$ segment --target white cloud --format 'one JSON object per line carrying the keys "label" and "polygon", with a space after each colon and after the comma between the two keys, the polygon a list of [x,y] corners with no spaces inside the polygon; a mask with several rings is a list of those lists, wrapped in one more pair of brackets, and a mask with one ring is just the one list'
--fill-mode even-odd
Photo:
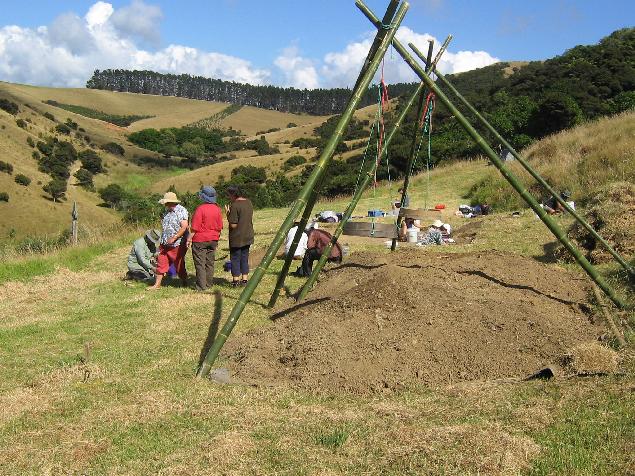
{"label": "white cloud", "polygon": [[[186,46],[172,45],[153,51],[140,48],[135,41],[151,41],[158,36],[157,23],[161,16],[160,8],[137,1],[117,11],[108,3],[99,1],[90,8],[83,19],[74,14],[64,14],[54,20],[49,27],[27,28],[13,25],[0,28],[0,79],[12,82],[63,87],[82,87],[95,69],[119,68],[128,69],[147,69],[162,72],[193,74],[255,84],[263,84],[269,79],[270,71],[256,68],[247,60],[215,52],[208,52]],[[139,16],[147,15],[152,20],[148,22]]]}
{"label": "white cloud", "polygon": [[146,4],[141,0],[133,0],[132,4],[121,8],[115,11],[110,18],[114,26],[122,35],[143,40],[151,44],[156,45],[160,44],[160,36],[159,25],[163,17],[160,7]]}
{"label": "white cloud", "polygon": [[299,49],[295,46],[289,46],[283,50],[282,54],[275,59],[274,64],[280,69],[284,76],[284,86],[291,86],[303,89],[314,89],[319,87],[319,77],[316,69],[311,61],[300,56]]}
{"label": "white cloud", "polygon": [[[342,51],[329,53],[324,58],[324,62],[321,72],[328,86],[352,85],[356,80],[374,37],[369,33],[366,38],[361,41],[348,44]],[[438,66],[439,71],[445,74],[462,72],[492,64],[500,60],[483,51],[460,51],[456,53],[447,50],[439,61]],[[417,77],[397,53],[390,50],[386,54],[384,66],[384,75],[387,83],[406,82],[416,81]],[[412,43],[425,53],[428,49],[428,40],[435,40],[434,55],[442,45],[437,39],[428,34],[419,34],[407,27],[402,26],[397,33],[397,37],[402,44]]]}
{"label": "white cloud", "polygon": [[[134,0],[130,5],[116,10],[110,3],[99,1],[93,4],[82,19],[72,12],[61,15],[48,26],[25,28],[13,25],[0,28],[0,79],[13,82],[64,87],[83,87],[95,69],[119,68],[124,69],[146,69],[160,72],[185,73],[254,84],[272,83],[310,89],[321,87],[353,86],[374,36],[370,31],[360,41],[352,42],[339,51],[329,52],[319,59],[304,58],[295,43],[284,49],[274,61],[270,69],[257,68],[247,60],[217,52],[210,52],[187,46],[174,44],[159,49],[145,48],[139,45],[156,43],[160,38],[159,27],[162,13],[159,7],[147,4],[140,0]],[[447,51],[439,62],[439,70],[445,73],[456,73],[492,64],[498,60],[485,51]],[[385,78],[388,83],[416,81],[415,75],[397,54],[389,51],[385,61]],[[402,43],[414,42],[423,52],[427,51],[429,35],[417,33],[409,28],[401,27],[397,35]]]}

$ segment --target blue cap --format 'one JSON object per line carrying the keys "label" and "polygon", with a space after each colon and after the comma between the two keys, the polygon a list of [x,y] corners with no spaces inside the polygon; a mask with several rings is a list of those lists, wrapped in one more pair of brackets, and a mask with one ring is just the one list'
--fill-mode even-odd
{"label": "blue cap", "polygon": [[217,194],[215,189],[211,186],[203,186],[200,191],[198,195],[200,199],[204,201],[206,203],[216,203],[217,199]]}

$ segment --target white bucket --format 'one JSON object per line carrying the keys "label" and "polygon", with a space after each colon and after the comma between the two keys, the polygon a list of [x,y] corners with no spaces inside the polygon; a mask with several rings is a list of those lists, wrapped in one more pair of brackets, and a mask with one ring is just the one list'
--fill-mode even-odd
{"label": "white bucket", "polygon": [[413,228],[407,230],[407,241],[410,243],[417,243],[419,230],[415,228]]}

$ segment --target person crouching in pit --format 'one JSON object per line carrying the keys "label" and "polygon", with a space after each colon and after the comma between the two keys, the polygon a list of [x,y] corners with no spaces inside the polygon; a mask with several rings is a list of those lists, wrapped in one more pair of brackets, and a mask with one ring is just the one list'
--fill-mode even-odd
{"label": "person crouching in pit", "polygon": [[[314,261],[319,259],[322,255],[325,249],[332,239],[332,235],[324,230],[315,228],[308,231],[307,245],[307,249],[304,255],[301,267],[299,267],[293,275],[300,277],[307,277],[311,275]],[[339,243],[336,242],[332,248],[327,261],[338,263],[342,262],[342,249]]]}
{"label": "person crouching in pit", "polygon": [[187,233],[189,216],[187,210],[181,205],[175,193],[168,191],[158,203],[164,205],[166,212],[162,220],[162,232],[157,260],[156,277],[155,284],[147,289],[150,290],[160,289],[163,278],[169,269],[170,264],[174,264],[175,268],[183,286],[187,286],[187,273],[185,265],[185,257],[187,250],[186,240],[183,236]]}

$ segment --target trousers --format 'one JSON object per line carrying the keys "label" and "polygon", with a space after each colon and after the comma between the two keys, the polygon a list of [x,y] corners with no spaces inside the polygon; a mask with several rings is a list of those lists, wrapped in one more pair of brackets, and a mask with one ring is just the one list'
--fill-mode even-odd
{"label": "trousers", "polygon": [[213,285],[215,258],[215,253],[218,243],[217,241],[210,241],[206,242],[192,242],[192,253],[196,276],[196,288],[199,290],[205,290]]}
{"label": "trousers", "polygon": [[230,247],[231,271],[233,277],[238,277],[242,275],[247,275],[249,272],[249,253],[250,245],[240,247]]}

